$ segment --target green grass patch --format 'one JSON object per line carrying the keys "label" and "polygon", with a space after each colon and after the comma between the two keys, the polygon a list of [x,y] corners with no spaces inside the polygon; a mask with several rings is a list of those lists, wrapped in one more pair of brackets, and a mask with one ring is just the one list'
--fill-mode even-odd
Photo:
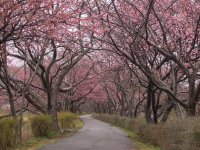
{"label": "green grass patch", "polygon": [[56,142],[62,138],[66,138],[72,135],[76,132],[81,128],[85,125],[84,124],[83,122],[80,118],[73,120],[73,124],[74,124],[70,131],[71,132],[66,132],[58,134],[56,134],[50,138],[44,137],[33,137],[31,138],[23,144],[18,146],[17,146],[16,150],[37,150],[37,149],[42,147],[48,144],[54,143]]}
{"label": "green grass patch", "polygon": [[16,147],[16,150],[35,150],[47,144],[53,143],[56,142],[56,139],[50,139],[46,137],[33,137],[31,138],[23,144]]}
{"label": "green grass patch", "polygon": [[140,140],[139,135],[138,135],[134,132],[130,130],[124,129],[123,130],[127,135],[128,137],[132,139],[134,144],[134,148],[137,150],[161,150],[161,148],[157,147],[154,146],[148,143],[145,143]]}

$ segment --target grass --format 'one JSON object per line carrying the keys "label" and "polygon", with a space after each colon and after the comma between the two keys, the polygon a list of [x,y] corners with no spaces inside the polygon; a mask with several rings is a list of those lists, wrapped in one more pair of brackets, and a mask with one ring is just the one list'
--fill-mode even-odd
{"label": "grass", "polygon": [[78,119],[74,120],[74,125],[72,129],[74,129],[70,132],[65,132],[61,134],[57,134],[53,136],[51,137],[53,138],[37,137],[32,137],[27,141],[21,145],[18,146],[14,149],[17,150],[35,150],[48,144],[57,142],[59,139],[68,137],[75,133],[78,130],[84,126],[84,124],[82,120],[81,119]]}
{"label": "grass", "polygon": [[156,147],[148,143],[143,143],[140,139],[138,135],[134,132],[130,130],[124,129],[123,130],[128,136],[128,137],[132,139],[134,144],[134,150],[162,150],[158,147]]}
{"label": "grass", "polygon": [[53,139],[51,139],[44,137],[33,137],[28,140],[28,141],[21,145],[16,147],[15,149],[18,150],[35,150],[47,144],[53,143],[57,141],[57,138]]}
{"label": "grass", "polygon": [[78,119],[74,120],[74,122],[75,128],[79,129],[83,127],[84,125],[83,121],[81,119]]}

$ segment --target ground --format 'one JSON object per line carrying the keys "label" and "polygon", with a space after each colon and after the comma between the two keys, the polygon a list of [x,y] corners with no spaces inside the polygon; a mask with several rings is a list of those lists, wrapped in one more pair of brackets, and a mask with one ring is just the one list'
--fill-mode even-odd
{"label": "ground", "polygon": [[85,115],[81,117],[83,120],[85,124],[83,128],[78,131],[77,133],[70,137],[63,139],[56,143],[47,145],[39,149],[40,150],[130,150],[132,147],[132,142],[123,131],[106,123],[102,122],[91,117],[91,115]]}

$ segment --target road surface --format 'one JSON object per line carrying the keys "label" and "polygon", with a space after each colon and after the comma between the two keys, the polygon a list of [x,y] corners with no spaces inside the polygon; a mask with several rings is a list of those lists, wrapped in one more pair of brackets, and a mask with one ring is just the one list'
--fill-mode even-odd
{"label": "road surface", "polygon": [[132,147],[132,142],[124,133],[124,132],[119,129],[101,121],[95,119],[90,116],[92,115],[83,115],[85,116],[81,116],[85,124],[83,128],[81,129],[76,133],[70,137],[65,138],[56,143],[47,145],[39,149],[40,150],[130,150]]}

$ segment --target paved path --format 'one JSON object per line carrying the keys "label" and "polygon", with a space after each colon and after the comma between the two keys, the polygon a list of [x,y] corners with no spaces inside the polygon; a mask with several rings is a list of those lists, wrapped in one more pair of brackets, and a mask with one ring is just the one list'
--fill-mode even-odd
{"label": "paved path", "polygon": [[40,150],[130,150],[132,146],[132,143],[130,139],[119,129],[101,121],[94,119],[89,115],[85,115],[81,117],[83,120],[85,124],[83,128],[81,129],[76,133],[70,137],[63,139],[56,143],[47,145],[44,147],[40,148]]}

